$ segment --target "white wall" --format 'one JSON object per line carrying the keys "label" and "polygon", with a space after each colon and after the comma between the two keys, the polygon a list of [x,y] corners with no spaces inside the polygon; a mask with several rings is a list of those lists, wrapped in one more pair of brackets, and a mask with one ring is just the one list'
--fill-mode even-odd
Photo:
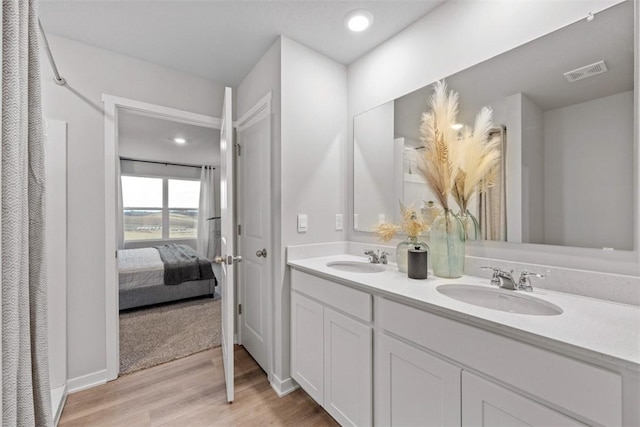
{"label": "white wall", "polygon": [[[356,193],[362,195],[354,203],[354,214],[358,215],[358,225],[360,230],[372,231],[379,222],[380,214],[384,215],[386,221],[395,221],[394,213],[398,208],[398,201],[401,195],[397,193],[396,179],[398,174],[403,175],[402,170],[395,171],[397,156],[394,152],[398,151],[394,142],[394,102],[389,102],[361,114],[354,118],[354,167],[357,172],[354,176],[354,189]],[[403,153],[402,146],[398,152]]]}
{"label": "white wall", "polygon": [[[346,161],[345,148],[347,137],[347,76],[345,67],[283,36],[281,71],[282,96],[281,187],[282,231],[281,253],[284,258],[285,246],[340,241],[345,240],[345,231],[335,231],[335,214],[346,213],[344,204],[346,175],[345,170]],[[289,376],[289,338],[290,288],[288,278],[281,275],[276,285],[276,313],[282,316],[281,323],[275,330],[275,346],[283,350],[280,374]],[[299,213],[307,213],[309,228],[306,233],[297,233],[295,216]],[[285,267],[281,263],[282,273]]]}
{"label": "white wall", "polygon": [[544,112],[545,142],[545,227],[545,239],[547,243],[584,247],[609,247],[621,250],[633,250],[633,235],[629,226],[633,223],[633,154],[633,92],[629,91],[583,103]]}
{"label": "white wall", "polygon": [[[348,85],[349,117],[396,98],[544,35],[586,17],[589,12],[596,12],[621,2],[617,0],[558,1],[547,2],[498,0],[494,1],[462,2],[448,1],[348,67]],[[600,250],[531,245],[516,245],[493,242],[475,242],[467,244],[467,254],[486,258],[517,260],[527,262],[636,275],[639,271],[638,252],[608,252]],[[354,232],[351,224],[347,223],[349,240],[368,242],[376,242],[375,235]],[[353,188],[350,184],[345,201],[352,211]],[[350,142],[348,167],[352,169],[353,148]],[[634,194],[636,206],[638,197]],[[634,235],[637,240],[637,230]]]}
{"label": "white wall", "polygon": [[43,114],[47,117],[68,122],[68,301],[68,374],[70,379],[76,379],[74,385],[99,379],[106,366],[105,353],[105,264],[104,209],[105,205],[104,180],[103,106],[101,98],[104,93],[219,117],[221,112],[223,87],[207,80],[190,76],[162,67],[56,36],[49,36],[49,41],[60,71],[67,82],[67,87],[53,84],[51,70],[42,51]]}

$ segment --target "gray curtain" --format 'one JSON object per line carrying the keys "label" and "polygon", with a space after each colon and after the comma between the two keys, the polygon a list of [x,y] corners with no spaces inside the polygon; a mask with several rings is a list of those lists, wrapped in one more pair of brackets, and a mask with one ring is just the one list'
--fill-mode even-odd
{"label": "gray curtain", "polygon": [[41,106],[40,71],[38,53],[37,0],[3,0],[2,19],[2,112],[1,191],[2,323],[2,424],[6,426],[51,426],[52,421],[48,366],[47,333],[47,302],[44,259],[44,239],[45,201],[43,128]]}
{"label": "gray curtain", "polygon": [[506,190],[505,185],[506,181],[505,177],[506,135],[506,128],[502,125],[500,128],[492,129],[489,135],[490,138],[499,137],[501,141],[500,147],[501,155],[501,159],[497,168],[497,175],[495,185],[478,196],[478,220],[480,227],[482,239],[487,240],[502,241],[506,241]]}
{"label": "gray curtain", "polygon": [[116,173],[117,175],[117,197],[116,210],[117,208],[116,217],[116,231],[117,249],[125,249],[124,222],[124,210],[123,201],[122,182],[121,165],[122,161],[118,159],[116,165],[117,169]]}

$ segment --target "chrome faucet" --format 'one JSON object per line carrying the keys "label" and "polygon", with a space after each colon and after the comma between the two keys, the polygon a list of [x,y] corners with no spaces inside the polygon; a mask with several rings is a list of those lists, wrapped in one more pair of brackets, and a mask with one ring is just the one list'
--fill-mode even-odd
{"label": "chrome faucet", "polygon": [[514,279],[512,270],[508,272],[496,267],[480,267],[485,270],[492,270],[493,272],[491,280],[491,284],[507,290],[522,290],[530,292],[533,290],[530,279],[531,276],[543,279],[546,277],[541,274],[528,272],[526,269],[521,273],[517,282]]}
{"label": "chrome faucet", "polygon": [[370,263],[377,264],[381,263],[383,264],[387,264],[388,262],[388,255],[390,254],[385,251],[384,250],[381,254],[379,250],[375,251],[371,250],[367,250],[363,253],[368,256],[369,260]]}
{"label": "chrome faucet", "polygon": [[498,277],[500,281],[499,287],[503,289],[510,290],[517,290],[518,288],[513,278],[513,270],[506,272],[508,271],[499,270]]}

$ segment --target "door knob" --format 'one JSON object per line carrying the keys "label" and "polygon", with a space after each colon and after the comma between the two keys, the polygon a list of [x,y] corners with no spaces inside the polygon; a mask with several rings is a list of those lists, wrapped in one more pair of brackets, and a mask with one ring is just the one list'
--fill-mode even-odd
{"label": "door knob", "polygon": [[259,250],[256,252],[256,256],[258,257],[262,257],[266,258],[267,256],[267,249],[265,248],[266,249]]}

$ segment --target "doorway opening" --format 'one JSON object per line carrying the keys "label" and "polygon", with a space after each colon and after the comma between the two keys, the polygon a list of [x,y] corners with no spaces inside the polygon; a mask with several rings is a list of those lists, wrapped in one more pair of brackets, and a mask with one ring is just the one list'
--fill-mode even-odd
{"label": "doorway opening", "polygon": [[[115,379],[121,373],[127,373],[188,355],[220,343],[220,303],[216,299],[216,278],[212,261],[220,247],[215,228],[219,222],[220,177],[216,175],[216,165],[220,149],[220,119],[132,100],[104,95],[105,111],[106,254],[107,380]],[[186,268],[177,268],[189,259]]]}

